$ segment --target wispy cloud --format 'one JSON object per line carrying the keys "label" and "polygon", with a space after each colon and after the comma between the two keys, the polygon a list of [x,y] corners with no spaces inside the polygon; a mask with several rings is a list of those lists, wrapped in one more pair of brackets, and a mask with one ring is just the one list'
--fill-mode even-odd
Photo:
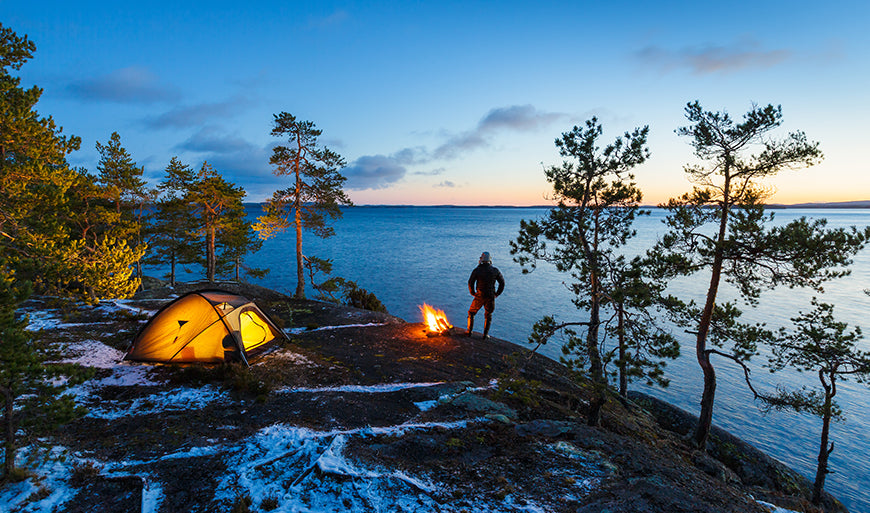
{"label": "wispy cloud", "polygon": [[[239,152],[247,152],[256,146],[238,136],[227,134],[217,127],[209,126],[201,129],[186,140],[175,147],[176,149],[193,152],[205,153],[228,154]],[[268,158],[264,161],[269,162]]]}
{"label": "wispy cloud", "polygon": [[396,158],[384,155],[362,156],[342,170],[342,174],[347,177],[346,188],[350,190],[380,189],[385,188],[402,179],[407,173],[406,167]]}
{"label": "wispy cloud", "polygon": [[687,69],[695,74],[701,75],[719,73],[723,74],[732,73],[748,69],[767,69],[779,64],[792,57],[792,52],[784,49],[763,49],[758,43],[751,41],[743,41],[727,45],[711,45],[692,47],[675,50],[666,49],[656,46],[648,46],[636,52],[634,56],[645,64],[666,72],[678,69]]}
{"label": "wispy cloud", "polygon": [[174,101],[181,97],[177,90],[169,86],[162,84],[158,78],[146,68],[133,66],[119,69],[102,76],[71,82],[67,87],[68,93],[77,98],[89,101],[104,101],[122,103],[153,103]]}
{"label": "wispy cloud", "polygon": [[243,110],[251,102],[241,97],[236,97],[224,101],[176,107],[157,116],[147,118],[142,122],[146,127],[154,129],[175,128],[183,128],[203,125],[210,121],[227,118]]}
{"label": "wispy cloud", "polygon": [[[252,143],[237,135],[229,134],[213,125],[202,129],[180,144],[173,148],[186,155],[183,159],[197,170],[203,161],[207,162],[227,180],[238,185],[244,185],[248,201],[258,201],[271,196],[274,191],[282,187],[280,178],[274,176],[273,169],[269,164],[271,146],[264,147]],[[196,159],[189,161],[191,155]]]}
{"label": "wispy cloud", "polygon": [[411,174],[417,175],[428,176],[437,176],[443,174],[447,168],[441,167],[425,171],[417,171]]}
{"label": "wispy cloud", "polygon": [[563,118],[567,118],[567,114],[538,111],[533,105],[515,105],[511,106],[492,109],[482,118],[474,129],[451,137],[443,144],[436,148],[432,153],[432,158],[449,160],[457,158],[463,154],[473,150],[489,146],[495,133],[503,131],[532,131]]}
{"label": "wispy cloud", "polygon": [[345,10],[339,9],[326,16],[310,18],[309,21],[309,26],[313,28],[322,29],[341,25],[347,21],[350,17],[349,13]]}
{"label": "wispy cloud", "polygon": [[[350,190],[381,189],[389,187],[400,181],[408,175],[433,176],[442,175],[447,170],[443,167],[423,171],[408,172],[408,166],[424,165],[436,160],[449,160],[459,158],[463,153],[491,145],[494,137],[499,133],[507,131],[527,131],[534,130],[560,119],[569,117],[565,114],[542,112],[529,105],[521,105],[493,109],[483,116],[474,129],[454,136],[447,136],[448,140],[432,151],[422,146],[404,148],[390,155],[379,154],[359,157],[342,171],[347,178],[346,188]],[[457,187],[455,183],[449,180],[444,180],[433,187]]]}

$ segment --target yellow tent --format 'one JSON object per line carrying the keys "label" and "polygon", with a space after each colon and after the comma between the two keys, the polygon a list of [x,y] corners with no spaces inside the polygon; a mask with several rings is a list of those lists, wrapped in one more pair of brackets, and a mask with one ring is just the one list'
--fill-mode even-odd
{"label": "yellow tent", "polygon": [[178,363],[199,362],[248,361],[249,356],[264,349],[269,342],[285,335],[251,300],[225,291],[207,290],[188,293],[166,305],[140,330],[126,356],[125,360]]}

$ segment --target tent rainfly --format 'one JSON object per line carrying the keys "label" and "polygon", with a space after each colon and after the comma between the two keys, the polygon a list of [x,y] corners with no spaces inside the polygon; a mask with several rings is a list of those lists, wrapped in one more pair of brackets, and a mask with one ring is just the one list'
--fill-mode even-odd
{"label": "tent rainfly", "polygon": [[206,290],[188,293],[165,305],[138,333],[124,359],[138,361],[175,363],[244,361],[247,365],[249,357],[265,349],[268,343],[285,335],[255,303],[242,296],[220,290]]}

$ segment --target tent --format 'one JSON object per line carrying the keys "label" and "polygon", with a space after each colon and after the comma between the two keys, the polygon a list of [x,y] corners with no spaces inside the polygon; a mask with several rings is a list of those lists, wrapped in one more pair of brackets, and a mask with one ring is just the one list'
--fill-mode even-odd
{"label": "tent", "polygon": [[256,304],[242,296],[221,290],[205,290],[187,293],[164,306],[138,333],[126,355],[125,360],[172,363],[241,361],[248,363],[248,357],[262,351],[273,340],[286,337],[283,333]]}

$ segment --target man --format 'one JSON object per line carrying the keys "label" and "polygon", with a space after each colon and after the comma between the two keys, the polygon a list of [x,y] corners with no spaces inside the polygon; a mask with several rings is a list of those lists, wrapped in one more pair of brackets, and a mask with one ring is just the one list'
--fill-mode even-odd
{"label": "man", "polygon": [[[469,309],[468,313],[467,336],[471,337],[476,313],[483,307],[485,311],[485,322],[483,334],[483,339],[487,339],[491,324],[492,312],[494,311],[495,297],[499,296],[503,291],[505,284],[504,278],[499,270],[492,266],[492,260],[489,252],[483,252],[479,260],[479,264],[472,272],[468,282],[469,293],[475,297]],[[498,290],[494,287],[498,281]]]}

